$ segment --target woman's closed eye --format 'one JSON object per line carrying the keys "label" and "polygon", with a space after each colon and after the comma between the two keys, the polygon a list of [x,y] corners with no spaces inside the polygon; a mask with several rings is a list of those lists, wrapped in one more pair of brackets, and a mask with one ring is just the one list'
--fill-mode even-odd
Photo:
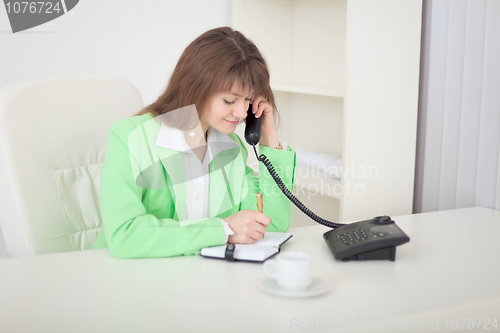
{"label": "woman's closed eye", "polygon": [[[225,103],[230,105],[235,103],[235,101],[229,101],[225,99],[224,100]],[[246,98],[245,101],[251,102],[251,98]]]}

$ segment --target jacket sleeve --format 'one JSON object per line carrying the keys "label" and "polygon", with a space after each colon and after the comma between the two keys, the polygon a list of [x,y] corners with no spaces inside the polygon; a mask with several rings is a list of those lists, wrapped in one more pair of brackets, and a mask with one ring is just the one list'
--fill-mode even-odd
{"label": "jacket sleeve", "polygon": [[[257,202],[256,195],[258,192],[262,193],[263,199],[263,213],[269,216],[272,220],[267,229],[269,231],[286,232],[289,227],[293,217],[292,203],[282,192],[263,163],[259,161],[259,177],[254,176],[252,168],[246,166],[246,175],[249,190],[247,197],[241,202],[241,210],[246,209],[257,210]],[[282,151],[263,146],[259,146],[259,155],[264,154],[272,164],[275,170],[289,191],[293,192],[293,186],[295,177],[296,161],[296,156],[295,151],[289,145],[286,150]],[[240,141],[241,145],[248,154],[245,145]]]}
{"label": "jacket sleeve", "polygon": [[[156,190],[152,189],[146,190],[137,185],[133,175],[128,146],[128,136],[136,126],[127,118],[114,124],[109,131],[106,152],[105,161],[101,168],[101,177],[100,198],[103,223],[103,229],[108,246],[113,256],[120,258],[160,257],[194,254],[198,253],[203,247],[225,244],[225,233],[220,219],[216,217],[203,220],[197,223],[181,227],[179,221],[172,219],[160,219],[147,210],[142,201],[146,191],[168,191],[168,189]],[[169,205],[174,209],[172,199],[164,205]]]}

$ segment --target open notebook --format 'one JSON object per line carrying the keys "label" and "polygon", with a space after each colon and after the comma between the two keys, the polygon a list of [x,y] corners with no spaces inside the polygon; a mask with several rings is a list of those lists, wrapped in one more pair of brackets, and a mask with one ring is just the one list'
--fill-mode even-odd
{"label": "open notebook", "polygon": [[[291,238],[292,234],[288,233],[272,232],[266,232],[264,238],[256,241],[252,244],[236,244],[233,256],[235,260],[252,261],[263,261],[280,251],[280,246]],[[220,258],[224,259],[225,255],[226,245],[222,245],[220,246],[208,247],[201,249],[201,255],[207,257]]]}

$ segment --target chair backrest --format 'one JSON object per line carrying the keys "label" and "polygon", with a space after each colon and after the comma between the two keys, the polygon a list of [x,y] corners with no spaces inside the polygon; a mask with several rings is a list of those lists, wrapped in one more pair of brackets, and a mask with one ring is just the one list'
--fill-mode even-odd
{"label": "chair backrest", "polygon": [[8,254],[13,257],[84,250],[91,246],[99,233],[102,224],[99,201],[100,167],[103,163],[107,133],[112,123],[119,119],[131,116],[143,107],[141,95],[135,86],[125,79],[106,76],[87,76],[33,80],[8,86],[0,91],[0,224]]}

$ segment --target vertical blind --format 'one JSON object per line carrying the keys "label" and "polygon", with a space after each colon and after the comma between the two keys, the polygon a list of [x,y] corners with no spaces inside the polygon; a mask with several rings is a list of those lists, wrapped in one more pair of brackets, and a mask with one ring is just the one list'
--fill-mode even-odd
{"label": "vertical blind", "polygon": [[418,140],[414,213],[479,206],[500,209],[500,0],[427,0],[424,6]]}

